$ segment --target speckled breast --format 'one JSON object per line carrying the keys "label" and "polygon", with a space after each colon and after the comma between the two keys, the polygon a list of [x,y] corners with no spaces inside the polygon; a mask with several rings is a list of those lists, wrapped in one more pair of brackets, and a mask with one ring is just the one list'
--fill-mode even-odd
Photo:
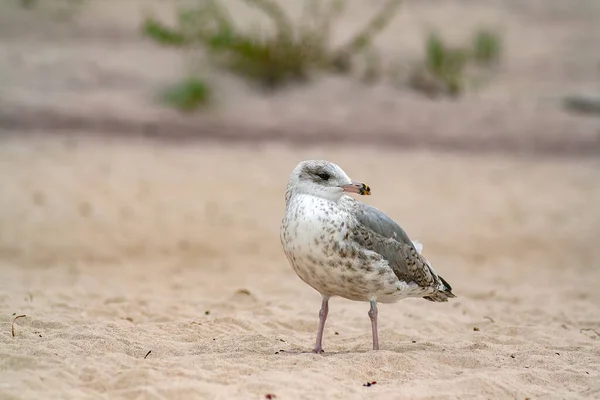
{"label": "speckled breast", "polygon": [[322,294],[333,296],[339,296],[353,300],[366,301],[373,297],[392,295],[397,291],[397,279],[384,260],[375,253],[362,251],[349,240],[352,233],[350,229],[351,216],[343,210],[335,209],[335,203],[317,198],[299,198],[288,205],[281,229],[281,239],[284,251],[293,269],[302,280]]}

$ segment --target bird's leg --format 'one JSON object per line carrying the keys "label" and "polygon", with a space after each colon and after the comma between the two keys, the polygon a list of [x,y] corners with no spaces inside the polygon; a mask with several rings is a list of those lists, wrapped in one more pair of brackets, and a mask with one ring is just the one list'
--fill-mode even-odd
{"label": "bird's leg", "polygon": [[328,313],[328,304],[329,296],[323,295],[321,308],[319,314],[319,323],[317,336],[316,340],[316,344],[313,352],[318,354],[322,353],[322,341],[325,323]]}
{"label": "bird's leg", "polygon": [[373,350],[379,350],[378,332],[377,323],[377,318],[378,314],[377,303],[375,299],[370,299],[370,309],[368,313],[369,317],[371,321],[372,328]]}

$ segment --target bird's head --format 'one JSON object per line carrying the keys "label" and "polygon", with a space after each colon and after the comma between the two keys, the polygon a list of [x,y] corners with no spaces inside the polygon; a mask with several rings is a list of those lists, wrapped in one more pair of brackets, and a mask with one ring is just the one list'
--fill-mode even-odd
{"label": "bird's head", "polygon": [[307,160],[299,163],[295,168],[291,174],[288,183],[288,192],[293,191],[297,193],[301,193],[313,195],[335,201],[339,200],[344,193],[353,193],[363,195],[370,195],[370,187],[364,183],[351,180],[345,172],[337,165],[328,161],[322,160]]}

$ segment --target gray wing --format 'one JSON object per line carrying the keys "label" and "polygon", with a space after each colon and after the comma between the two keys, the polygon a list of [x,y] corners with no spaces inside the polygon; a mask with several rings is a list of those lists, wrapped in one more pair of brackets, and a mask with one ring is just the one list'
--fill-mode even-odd
{"label": "gray wing", "polygon": [[392,238],[401,243],[414,247],[412,242],[404,230],[393,220],[384,213],[369,205],[357,201],[354,214],[358,221],[367,228],[386,238]]}
{"label": "gray wing", "polygon": [[444,279],[435,272],[428,262],[417,250],[405,231],[394,221],[384,213],[374,207],[357,201],[352,205],[354,215],[359,224],[354,240],[361,246],[377,253],[386,259],[397,277],[404,282],[413,282],[424,288],[430,288],[434,290],[434,294],[425,298],[434,301],[447,301],[447,297],[455,297],[451,292],[452,288]]}

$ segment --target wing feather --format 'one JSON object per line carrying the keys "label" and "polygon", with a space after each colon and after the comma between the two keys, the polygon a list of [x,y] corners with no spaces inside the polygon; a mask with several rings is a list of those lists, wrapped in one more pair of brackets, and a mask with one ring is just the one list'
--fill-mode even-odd
{"label": "wing feather", "polygon": [[353,201],[349,205],[358,223],[354,239],[359,245],[379,254],[387,260],[398,279],[408,283],[413,282],[425,289],[432,289],[434,293],[424,298],[433,301],[446,301],[450,297],[454,297],[451,286],[440,276],[434,271],[430,264],[420,253],[422,247],[421,243],[411,241],[406,232],[394,221],[384,213],[371,206],[349,198]]}

